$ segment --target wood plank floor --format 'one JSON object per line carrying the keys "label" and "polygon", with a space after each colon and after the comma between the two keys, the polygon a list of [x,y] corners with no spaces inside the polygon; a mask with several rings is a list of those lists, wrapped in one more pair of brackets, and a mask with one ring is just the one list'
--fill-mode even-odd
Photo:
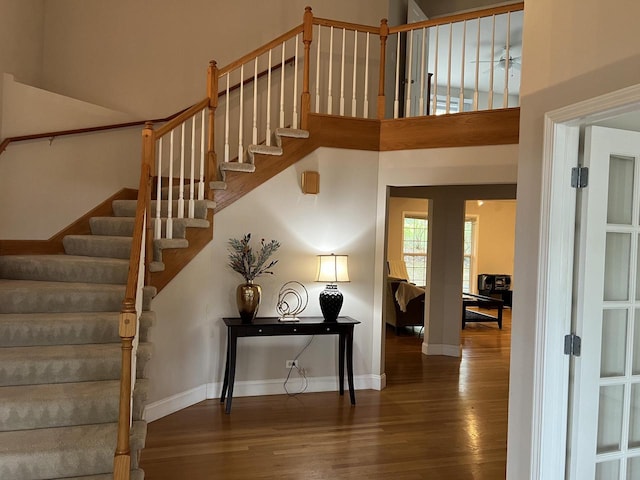
{"label": "wood plank floor", "polygon": [[150,424],[141,462],[146,480],[207,479],[243,480],[254,479],[317,480],[323,479],[464,480],[496,480],[505,478],[508,381],[511,324],[511,310],[506,310],[502,332],[495,323],[468,324],[462,335],[463,353],[461,359],[420,354],[422,339],[406,331],[399,336],[388,329],[386,342],[387,388],[382,391],[356,391],[357,407],[351,407],[347,395],[341,398],[335,392],[302,394],[294,397],[278,396],[234,398],[232,415],[226,415],[218,400],[208,400]]}

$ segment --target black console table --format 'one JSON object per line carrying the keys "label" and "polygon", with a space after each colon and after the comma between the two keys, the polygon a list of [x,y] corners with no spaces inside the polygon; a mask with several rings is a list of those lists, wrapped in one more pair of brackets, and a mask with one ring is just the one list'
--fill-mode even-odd
{"label": "black console table", "polygon": [[351,404],[355,406],[355,395],[353,377],[353,334],[354,326],[360,322],[349,317],[340,317],[334,322],[327,322],[321,317],[304,317],[296,322],[281,322],[275,317],[254,318],[253,323],[245,323],[239,318],[223,318],[224,323],[227,327],[227,352],[224,379],[220,402],[224,403],[226,397],[226,405],[225,410],[227,414],[231,411],[235,374],[237,343],[237,339],[241,337],[256,337],[298,335],[339,335],[339,389],[340,395],[344,395],[344,369],[346,356],[347,375]]}
{"label": "black console table", "polygon": [[[483,322],[494,321],[498,323],[499,329],[502,329],[502,316],[504,304],[502,300],[492,297],[467,293],[463,293],[462,298],[463,307],[462,310],[462,329],[464,329],[467,322]],[[466,310],[470,306],[476,306],[482,308],[489,309],[498,308],[497,316],[493,316],[485,313]]]}

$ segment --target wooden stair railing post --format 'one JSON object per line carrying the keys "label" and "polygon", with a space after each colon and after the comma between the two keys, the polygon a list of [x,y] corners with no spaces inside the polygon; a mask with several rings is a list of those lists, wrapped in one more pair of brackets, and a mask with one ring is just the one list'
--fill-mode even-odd
{"label": "wooden stair railing post", "polygon": [[145,283],[147,286],[150,282],[150,271],[149,266],[153,258],[153,247],[154,235],[153,231],[151,206],[152,184],[154,175],[161,175],[161,172],[156,172],[155,151],[155,136],[152,122],[146,122],[142,133],[143,143],[142,161],[145,166],[141,172],[141,176],[147,172],[145,201],[146,213],[146,222],[145,265]]}
{"label": "wooden stair railing post", "polygon": [[380,27],[380,68],[378,92],[377,113],[378,119],[382,120],[385,116],[385,73],[386,51],[386,44],[389,32],[388,22],[387,19],[382,19]]}
{"label": "wooden stair railing post", "polygon": [[121,338],[121,359],[122,363],[120,385],[119,412],[117,442],[114,460],[114,480],[129,480],[131,467],[130,436],[131,401],[131,382],[133,341],[136,335],[137,317],[134,298],[126,298],[123,302],[119,323],[119,334]]}
{"label": "wooden stair railing post", "polygon": [[211,60],[208,68],[207,93],[209,100],[209,117],[208,140],[208,150],[207,161],[205,167],[205,188],[206,196],[209,200],[213,200],[213,192],[209,186],[211,180],[219,180],[217,157],[215,150],[215,114],[218,104],[218,69],[216,61]]}
{"label": "wooden stair railing post", "polygon": [[310,111],[310,87],[309,83],[310,61],[310,46],[312,42],[313,30],[313,15],[311,7],[307,6],[303,18],[303,35],[304,51],[303,74],[303,84],[301,102],[301,113],[300,124],[302,129],[304,130],[308,129],[308,115]]}

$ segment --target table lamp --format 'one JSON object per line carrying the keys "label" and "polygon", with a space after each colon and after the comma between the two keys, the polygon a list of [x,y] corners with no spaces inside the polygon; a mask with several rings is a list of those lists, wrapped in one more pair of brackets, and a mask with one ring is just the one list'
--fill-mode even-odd
{"label": "table lamp", "polygon": [[320,307],[324,317],[325,321],[332,322],[336,321],[341,309],[343,302],[343,295],[338,289],[335,283],[340,282],[349,282],[347,255],[339,255],[331,254],[329,255],[318,255],[318,269],[316,281],[321,282],[327,282],[326,288],[320,294],[319,299]]}

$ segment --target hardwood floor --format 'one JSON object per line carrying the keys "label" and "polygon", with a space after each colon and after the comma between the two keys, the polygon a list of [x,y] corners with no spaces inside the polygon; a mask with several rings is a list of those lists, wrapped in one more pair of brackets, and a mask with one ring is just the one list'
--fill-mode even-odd
{"label": "hardwood floor", "polygon": [[208,400],[150,424],[141,462],[146,480],[205,479],[245,480],[254,479],[317,480],[323,479],[464,480],[496,480],[505,478],[508,381],[511,326],[511,310],[506,310],[502,332],[493,324],[468,324],[462,335],[462,358],[425,356],[420,353],[422,339],[408,331],[396,336],[392,330],[387,330],[386,351],[387,388],[382,391],[356,391],[357,407],[350,407],[348,396],[339,397],[336,392],[312,393],[289,397],[283,395],[259,397],[234,398],[232,415],[226,415],[218,400]]}

